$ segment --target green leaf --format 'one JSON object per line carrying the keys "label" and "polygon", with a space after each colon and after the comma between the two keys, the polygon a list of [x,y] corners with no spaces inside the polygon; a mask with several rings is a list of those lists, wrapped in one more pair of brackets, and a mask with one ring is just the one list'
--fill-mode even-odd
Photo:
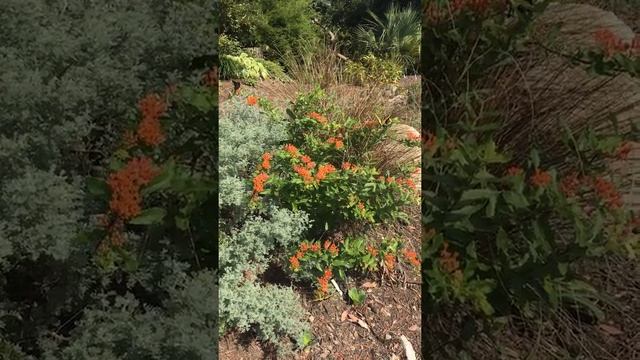
{"label": "green leaf", "polygon": [[534,168],[538,168],[540,165],[540,159],[538,151],[536,149],[532,149],[531,152],[530,156],[531,158],[532,164]]}
{"label": "green leaf", "polygon": [[153,207],[155,208],[150,208],[145,210],[138,216],[130,221],[131,224],[140,225],[149,225],[156,224],[162,221],[162,220],[166,214],[166,210],[158,207]]}
{"label": "green leaf", "polygon": [[87,179],[87,186],[89,193],[95,196],[104,198],[108,197],[109,193],[109,189],[107,183],[103,180],[95,177],[91,177]]}
{"label": "green leaf", "polygon": [[194,95],[192,99],[190,99],[190,103],[199,110],[204,113],[210,112],[213,107],[213,105],[206,95],[199,93],[198,93]]}
{"label": "green leaf", "polygon": [[311,332],[309,331],[304,331],[301,335],[299,339],[299,343],[303,348],[309,346],[313,341],[313,336]]}
{"label": "green leaf", "polygon": [[484,168],[474,175],[474,178],[480,181],[484,181],[493,180],[497,178],[492,174],[490,173],[485,169]]}
{"label": "green leaf", "polygon": [[497,200],[497,196],[493,196],[489,199],[489,203],[486,209],[486,216],[490,218],[492,218],[495,216],[496,212]]}
{"label": "green leaf", "polygon": [[175,173],[175,162],[170,162],[159,175],[154,178],[141,192],[143,195],[147,195],[159,190],[165,189],[169,187],[174,177]]}
{"label": "green leaf", "polygon": [[175,223],[177,228],[183,231],[185,231],[188,229],[189,225],[189,219],[185,217],[181,216],[176,216],[175,219]]}
{"label": "green leaf", "polygon": [[125,165],[125,163],[121,160],[117,158],[113,157],[115,158],[112,158],[109,164],[109,169],[113,171],[117,171],[124,167]]}
{"label": "green leaf", "polygon": [[495,142],[491,141],[485,145],[485,147],[482,160],[483,160],[488,163],[504,163],[508,161],[507,157],[503,155],[498,153],[496,150],[496,146]]}
{"label": "green leaf", "polygon": [[498,231],[496,237],[496,244],[499,250],[504,254],[508,254],[509,244],[510,246],[508,235],[505,230],[501,227]]}
{"label": "green leaf", "polygon": [[341,279],[342,280],[346,278],[346,273],[345,275],[344,269],[339,269],[338,272],[339,279]]}
{"label": "green leaf", "polygon": [[477,303],[479,308],[485,315],[489,316],[493,315],[494,311],[493,307],[491,305],[486,299],[487,298],[483,297],[479,299]]}
{"label": "green leaf", "polygon": [[495,190],[491,189],[471,189],[463,192],[461,196],[460,201],[465,201],[483,199],[488,199],[495,198],[499,192]]}
{"label": "green leaf", "polygon": [[363,304],[366,298],[366,294],[363,290],[355,288],[351,288],[348,292],[349,297],[352,301],[354,304],[358,305]]}
{"label": "green leaf", "polygon": [[477,212],[482,209],[485,205],[484,204],[482,205],[473,205],[465,206],[461,208],[454,210],[449,213],[452,215],[459,215],[468,216],[473,214]]}
{"label": "green leaf", "polygon": [[529,206],[529,202],[523,194],[516,192],[511,191],[507,192],[504,192],[502,195],[507,204],[517,209],[525,208]]}

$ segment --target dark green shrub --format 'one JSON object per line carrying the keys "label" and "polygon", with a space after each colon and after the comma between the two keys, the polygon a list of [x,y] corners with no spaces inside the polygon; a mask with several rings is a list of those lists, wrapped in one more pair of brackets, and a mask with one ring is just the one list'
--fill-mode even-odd
{"label": "dark green shrub", "polygon": [[241,45],[239,41],[232,37],[225,34],[220,35],[218,40],[219,56],[226,55],[238,56],[242,51]]}
{"label": "dark green shrub", "polygon": [[222,32],[239,40],[244,47],[262,47],[265,51],[265,55],[270,59],[277,59],[286,54],[293,53],[306,48],[318,39],[318,28],[313,24],[314,12],[311,6],[311,0],[259,0],[255,1],[245,0],[221,0],[221,11],[224,16],[221,20]]}

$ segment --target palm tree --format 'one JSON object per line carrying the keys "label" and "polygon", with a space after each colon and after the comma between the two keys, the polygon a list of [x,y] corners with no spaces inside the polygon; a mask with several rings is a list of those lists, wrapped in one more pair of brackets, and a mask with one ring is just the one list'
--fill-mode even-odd
{"label": "palm tree", "polygon": [[400,9],[397,5],[393,4],[389,8],[382,19],[369,10],[368,13],[371,18],[365,25],[361,26],[356,29],[355,36],[359,44],[363,46],[365,51],[371,52],[378,56],[387,57],[395,57],[403,63],[406,68],[410,68],[418,63],[420,53],[421,35],[421,18],[419,13],[411,7]]}

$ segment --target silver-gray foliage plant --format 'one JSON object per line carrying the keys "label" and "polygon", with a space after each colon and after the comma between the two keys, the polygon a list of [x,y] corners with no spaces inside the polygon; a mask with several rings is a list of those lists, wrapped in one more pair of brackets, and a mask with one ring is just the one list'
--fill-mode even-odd
{"label": "silver-gray foliage plant", "polygon": [[220,196],[219,205],[221,209],[235,208],[234,218],[223,219],[220,233],[219,262],[221,271],[219,301],[220,327],[222,333],[232,328],[243,332],[254,329],[261,339],[276,344],[282,352],[289,348],[285,338],[299,340],[308,327],[304,320],[304,311],[298,295],[290,288],[260,283],[257,279],[275,259],[279,259],[278,250],[299,243],[310,224],[307,214],[270,206],[259,214],[251,211],[248,206],[251,195],[251,176],[263,153],[273,150],[287,139],[285,122],[274,119],[261,111],[258,107],[245,105],[242,101],[233,100],[225,106],[220,122]]}

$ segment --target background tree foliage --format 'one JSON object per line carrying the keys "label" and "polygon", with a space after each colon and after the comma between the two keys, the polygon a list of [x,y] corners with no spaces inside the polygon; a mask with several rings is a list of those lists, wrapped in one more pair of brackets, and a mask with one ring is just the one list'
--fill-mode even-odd
{"label": "background tree foliage", "polygon": [[221,24],[221,32],[238,40],[245,47],[252,47],[261,46],[265,48],[267,56],[275,59],[307,47],[318,39],[319,30],[315,22],[317,15],[313,9],[311,0],[221,0],[220,4]]}

